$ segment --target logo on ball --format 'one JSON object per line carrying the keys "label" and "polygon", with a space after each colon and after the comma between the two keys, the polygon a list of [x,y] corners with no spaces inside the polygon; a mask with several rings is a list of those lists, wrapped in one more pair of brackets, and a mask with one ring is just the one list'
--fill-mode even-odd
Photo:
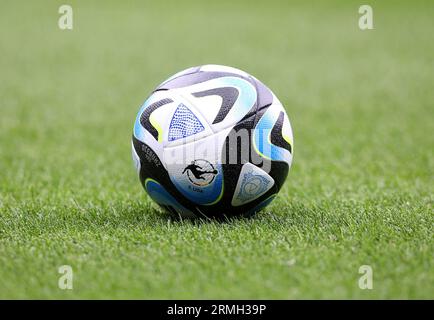
{"label": "logo on ball", "polygon": [[197,186],[205,186],[209,185],[213,182],[215,177],[219,173],[210,162],[202,159],[198,159],[193,161],[188,165],[183,170],[182,174],[186,174],[188,178],[191,183]]}
{"label": "logo on ball", "polygon": [[257,197],[262,194],[268,191],[270,185],[272,181],[266,177],[262,175],[254,173],[251,169],[250,172],[246,172],[243,177],[241,183],[240,189],[238,194],[237,199],[242,202],[246,202]]}

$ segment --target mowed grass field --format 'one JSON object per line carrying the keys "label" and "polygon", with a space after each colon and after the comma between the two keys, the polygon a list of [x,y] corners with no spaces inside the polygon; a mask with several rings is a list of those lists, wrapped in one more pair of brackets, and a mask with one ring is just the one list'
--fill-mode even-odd
{"label": "mowed grass field", "polygon": [[[74,30],[64,32],[57,27],[58,9],[64,1],[1,1],[0,20],[0,298],[188,298],[258,298],[262,299],[341,298],[434,298],[433,184],[434,114],[434,6],[432,2],[369,1],[374,11],[374,30],[360,31],[358,25],[360,1],[306,2],[160,2],[68,1],[74,11]],[[187,67],[210,63],[231,65],[251,73],[268,85],[285,105],[293,126],[295,145],[294,162],[286,183],[274,202],[254,218],[229,221],[176,221],[157,211],[138,181],[131,159],[130,141],[135,114],[151,90],[168,76]],[[60,290],[58,267],[69,264],[74,271],[73,290]],[[360,265],[373,267],[373,290],[361,290],[358,285]]]}

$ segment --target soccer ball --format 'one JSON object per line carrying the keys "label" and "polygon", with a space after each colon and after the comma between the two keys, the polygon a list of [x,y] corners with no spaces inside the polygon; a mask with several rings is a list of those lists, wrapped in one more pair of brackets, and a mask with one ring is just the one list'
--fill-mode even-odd
{"label": "soccer ball", "polygon": [[152,199],[163,208],[183,217],[193,216],[206,217],[229,217],[237,215],[252,215],[266,206],[275,198],[286,178],[292,161],[293,147],[292,129],[286,112],[279,100],[267,87],[254,77],[240,70],[231,67],[215,65],[205,65],[187,69],[172,76],[157,87],[139,110],[134,126],[132,140],[132,154],[142,185]]}

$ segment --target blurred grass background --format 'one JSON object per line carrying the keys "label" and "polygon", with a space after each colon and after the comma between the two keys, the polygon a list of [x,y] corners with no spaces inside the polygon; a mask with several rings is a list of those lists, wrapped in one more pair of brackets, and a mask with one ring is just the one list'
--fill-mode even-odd
{"label": "blurred grass background", "polygon": [[[58,9],[64,1],[0,1],[0,298],[430,298],[434,298],[433,248],[433,164],[434,4],[430,1],[370,1],[374,14],[374,31],[361,31],[358,27],[358,7],[364,3],[356,1],[263,2],[231,1],[208,2],[68,1],[74,11],[74,30],[64,32],[57,27]],[[285,105],[294,129],[295,149],[294,162],[287,183],[278,198],[266,210],[250,220],[237,220],[229,223],[173,221],[155,211],[135,175],[130,154],[130,139],[136,112],[151,90],[168,76],[187,67],[210,63],[230,65],[251,73],[268,85]],[[68,263],[74,270],[74,290],[59,290],[57,267]],[[374,290],[360,290],[358,268],[366,263],[374,269]]]}

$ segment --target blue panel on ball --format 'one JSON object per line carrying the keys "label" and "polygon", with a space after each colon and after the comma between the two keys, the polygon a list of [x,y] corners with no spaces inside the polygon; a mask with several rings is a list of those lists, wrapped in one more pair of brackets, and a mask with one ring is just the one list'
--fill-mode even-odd
{"label": "blue panel on ball", "polygon": [[174,113],[170,124],[168,136],[168,140],[172,141],[180,139],[193,135],[202,131],[205,129],[203,125],[190,109],[181,103],[177,108]]}
{"label": "blue panel on ball", "polygon": [[193,215],[193,213],[189,210],[183,206],[171,195],[167,192],[163,186],[156,181],[148,177],[145,182],[145,188],[150,197],[157,203],[164,206],[170,206],[174,208],[179,214],[184,215]]}
{"label": "blue panel on ball", "polygon": [[268,109],[260,119],[256,126],[254,130],[253,136],[253,140],[255,151],[261,156],[267,159],[278,161],[284,161],[290,165],[292,157],[290,152],[284,148],[275,145],[271,143],[270,138],[271,132],[273,127],[277,120],[280,113],[280,109],[270,106]]}

